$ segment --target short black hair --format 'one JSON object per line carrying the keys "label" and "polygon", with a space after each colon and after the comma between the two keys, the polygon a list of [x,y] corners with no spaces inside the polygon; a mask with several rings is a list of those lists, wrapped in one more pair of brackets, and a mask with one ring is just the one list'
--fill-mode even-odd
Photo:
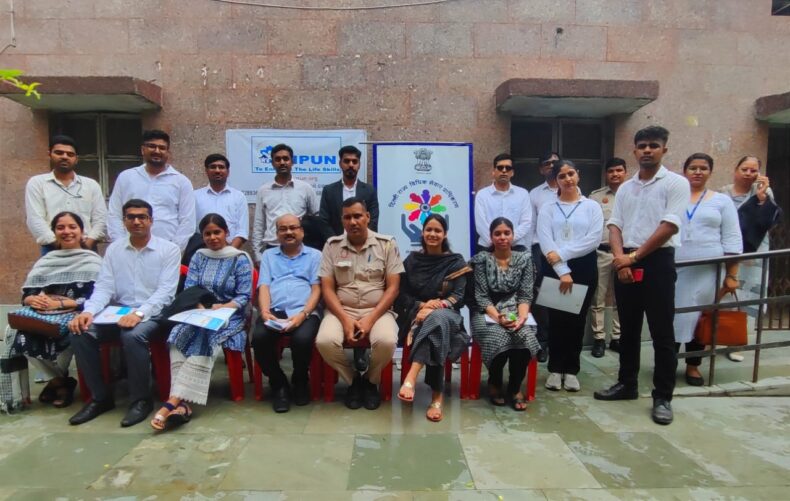
{"label": "short black hair", "polygon": [[493,162],[493,167],[497,167],[496,166],[500,161],[507,160],[511,160],[512,163],[512,156],[508,153],[503,152],[494,157]]}
{"label": "short black hair", "polygon": [[141,199],[129,199],[122,207],[122,213],[124,216],[129,208],[146,208],[149,214],[149,217],[153,217],[153,209],[151,205],[147,202]]}
{"label": "short black hair", "polygon": [[658,140],[665,144],[668,142],[669,132],[665,127],[655,125],[657,126],[649,126],[637,131],[634,137],[634,145],[640,141],[649,140]]}
{"label": "short black hair", "polygon": [[627,165],[625,160],[621,158],[617,157],[611,157],[605,164],[605,171],[612,167],[621,166],[625,168],[626,168]]}
{"label": "short black hair", "polygon": [[341,207],[346,208],[350,207],[356,204],[361,204],[367,212],[367,205],[364,199],[355,196],[347,199],[343,201]]}
{"label": "short black hair", "polygon": [[362,152],[359,149],[352,145],[346,145],[341,147],[338,153],[338,159],[342,159],[344,155],[353,155],[357,157],[357,159],[361,159]]}
{"label": "short black hair", "polygon": [[684,163],[683,168],[683,172],[687,172],[686,171],[693,160],[703,160],[707,162],[711,172],[713,171],[714,161],[712,157],[708,154],[699,152],[700,153],[694,153],[687,158]]}
{"label": "short black hair", "polygon": [[[55,215],[50,224],[50,228],[54,234],[57,224],[62,217],[68,216],[74,219],[81,231],[84,231],[84,225],[83,221],[80,216],[73,212],[67,211],[62,211]],[[57,144],[63,144],[62,142]]]}
{"label": "short black hair", "polygon": [[276,153],[280,151],[285,150],[289,152],[291,159],[293,159],[294,155],[293,149],[289,146],[285,144],[281,143],[274,146],[271,151],[271,157],[273,158]]}
{"label": "short black hair", "polygon": [[219,160],[223,161],[228,169],[230,168],[230,163],[228,159],[223,155],[219,153],[214,153],[207,156],[204,161],[204,167],[208,169],[209,165]]}
{"label": "short black hair", "polygon": [[75,140],[71,137],[67,135],[60,134],[51,136],[49,143],[49,150],[52,150],[54,146],[58,144],[70,146],[73,148],[76,153],[78,153],[78,148]]}
{"label": "short black hair", "polygon": [[153,140],[164,140],[169,148],[170,142],[170,136],[165,132],[161,130],[157,129],[151,129],[149,130],[145,130],[142,135],[142,143],[144,143]]}
{"label": "short black hair", "polygon": [[539,165],[542,165],[541,166],[551,160],[551,158],[556,156],[558,160],[559,159],[561,158],[558,152],[552,151],[546,151],[539,159]]}
{"label": "short black hair", "polygon": [[216,225],[227,233],[229,231],[227,223],[224,217],[219,214],[215,213],[208,213],[203,217],[199,223],[198,227],[201,234],[209,224],[214,224]]}

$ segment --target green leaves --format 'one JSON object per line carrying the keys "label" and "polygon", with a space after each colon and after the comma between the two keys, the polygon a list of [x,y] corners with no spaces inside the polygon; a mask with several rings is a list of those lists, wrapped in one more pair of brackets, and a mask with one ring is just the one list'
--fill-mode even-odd
{"label": "green leaves", "polygon": [[40,82],[25,83],[17,78],[24,73],[22,70],[14,69],[0,69],[0,82],[17,88],[24,91],[26,97],[35,97],[36,99],[40,99],[41,95],[36,89],[40,84]]}

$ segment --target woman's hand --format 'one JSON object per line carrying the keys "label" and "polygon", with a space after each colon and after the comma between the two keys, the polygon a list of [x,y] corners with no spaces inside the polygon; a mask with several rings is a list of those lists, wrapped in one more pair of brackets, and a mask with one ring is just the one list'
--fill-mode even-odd
{"label": "woman's hand", "polygon": [[546,258],[549,263],[549,264],[553,266],[561,261],[561,259],[557,252],[553,251],[550,251],[546,256]]}
{"label": "woman's hand", "polygon": [[512,313],[499,314],[498,320],[499,324],[504,328],[509,330],[513,330],[517,324],[518,318],[511,318]]}
{"label": "woman's hand", "polygon": [[737,278],[733,276],[729,275],[724,278],[723,284],[719,292],[719,297],[720,297],[726,294],[735,293],[740,284]]}
{"label": "woman's hand", "polygon": [[235,302],[231,301],[227,303],[215,303],[211,308],[212,310],[216,310],[222,308],[238,308],[238,306]]}
{"label": "woman's hand", "polygon": [[33,296],[29,296],[26,302],[32,308],[36,310],[42,311],[46,311],[59,309],[61,304],[60,301],[54,299],[47,295],[42,292],[42,293]]}
{"label": "woman's hand", "polygon": [[422,309],[439,309],[443,308],[443,302],[439,299],[433,299],[426,302],[422,304]]}
{"label": "woman's hand", "polygon": [[570,274],[568,273],[561,276],[560,279],[559,289],[562,294],[566,294],[572,292],[573,281]]}
{"label": "woman's hand", "polygon": [[769,177],[761,175],[758,175],[755,182],[756,184],[756,195],[760,203],[764,203],[768,196],[767,194],[767,190],[770,185]]}
{"label": "woman's hand", "polygon": [[425,305],[423,308],[419,310],[415,317],[415,322],[420,323],[424,322],[424,321],[433,311],[433,309],[429,308]]}
{"label": "woman's hand", "polygon": [[613,258],[613,265],[618,271],[624,268],[629,267],[633,264],[633,260],[629,256],[625,255],[620,255],[622,256],[617,256]]}

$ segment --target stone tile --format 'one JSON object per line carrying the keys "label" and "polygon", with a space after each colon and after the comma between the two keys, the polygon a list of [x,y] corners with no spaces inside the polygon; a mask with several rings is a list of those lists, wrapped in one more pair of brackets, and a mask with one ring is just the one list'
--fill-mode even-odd
{"label": "stone tile", "polygon": [[174,485],[183,490],[212,489],[218,486],[248,442],[248,437],[235,437],[225,434],[208,434],[195,436],[177,431],[153,436],[144,440],[126,454],[123,459],[109,469],[99,478],[91,484],[91,488],[99,490],[127,489],[140,490],[155,490]]}
{"label": "stone tile", "polygon": [[544,490],[548,500],[553,501],[587,500],[594,501],[614,501],[618,500],[641,501],[713,500],[760,499],[779,499],[785,495],[777,487],[746,487],[680,488],[670,487],[668,488],[631,489],[574,489],[556,490],[552,489]]}
{"label": "stone tile", "polygon": [[541,46],[541,27],[537,24],[532,25],[520,24],[479,24],[474,28],[475,56],[495,56],[509,54],[539,57]]}
{"label": "stone tile", "polygon": [[363,87],[367,84],[366,61],[360,57],[350,56],[307,56],[302,59],[302,81],[305,88],[330,89],[341,89]]}
{"label": "stone tile", "polygon": [[236,89],[234,90],[212,90],[206,91],[205,100],[207,113],[206,118],[209,123],[225,123],[262,121],[270,115],[269,108],[270,96],[264,90],[256,89],[243,90]]}
{"label": "stone tile", "polygon": [[334,123],[342,110],[341,97],[338,93],[332,91],[314,90],[288,90],[275,92],[271,100],[271,110],[270,125],[275,126],[285,124],[295,128],[305,126],[310,123],[316,124],[323,124]]}
{"label": "stone tile", "polygon": [[[607,45],[606,27],[576,25],[564,27],[554,23],[547,23],[542,25],[542,34],[541,57],[546,58],[564,58],[578,60],[592,60],[601,61],[606,59]],[[556,30],[562,30],[559,34]]]}
{"label": "stone tile", "polygon": [[645,20],[650,25],[671,28],[701,29],[717,23],[711,23],[710,16],[712,5],[716,0],[652,0],[644,4]]}
{"label": "stone tile", "polygon": [[442,23],[421,23],[419,24],[410,24],[407,28],[407,49],[409,55],[424,55],[465,57],[473,55],[472,24]]}
{"label": "stone tile", "polygon": [[386,93],[352,92],[343,97],[344,118],[350,121],[354,121],[358,125],[383,123],[407,125],[409,121],[409,105],[410,93],[394,91]]}
{"label": "stone tile", "polygon": [[509,3],[510,17],[519,22],[536,23],[546,22],[561,23],[574,22],[576,6],[576,0],[516,0]]}
{"label": "stone tile", "polygon": [[[348,470],[352,458],[353,444],[353,436],[336,433],[318,437],[306,434],[296,435],[292,434],[260,435],[250,437],[247,447],[241,452],[220,485],[220,489],[245,490],[293,490],[336,491],[345,490],[348,479]],[[310,470],[309,476],[305,474],[305,468],[309,466]]]}
{"label": "stone tile", "polygon": [[39,438],[23,449],[11,454],[0,461],[0,484],[5,486],[24,487],[44,487],[73,488],[84,487],[102,474],[109,465],[115,464],[128,450],[140,442],[144,435],[132,435],[101,433],[92,434],[70,433],[53,433]]}
{"label": "stone tile", "polygon": [[334,23],[323,20],[294,20],[287,22],[274,22],[268,23],[269,43],[269,54],[303,54],[332,55],[337,53],[337,29]]}
{"label": "stone tile", "polygon": [[98,18],[139,18],[144,17],[158,11],[161,4],[160,0],[137,0],[134,2],[128,2],[125,0],[101,0],[103,1],[94,3],[94,15]]}
{"label": "stone tile", "polygon": [[479,491],[454,491],[414,493],[414,501],[480,501],[503,500],[510,500],[514,499],[522,501],[545,501],[546,497],[541,490],[524,490],[502,489],[501,490]]}
{"label": "stone tile", "polygon": [[669,30],[645,28],[634,28],[624,27],[608,31],[606,61],[667,62],[674,61],[676,57],[676,45],[674,33]]}
{"label": "stone tile", "polygon": [[629,25],[641,22],[643,6],[647,3],[640,0],[585,0],[580,2],[576,1],[576,7],[575,18],[578,23],[586,25],[604,25],[608,26]]}
{"label": "stone tile", "polygon": [[300,60],[291,56],[260,56],[252,55],[248,56],[241,55],[233,57],[233,83],[240,88],[295,88],[299,86],[301,79],[301,64]]}
{"label": "stone tile", "polygon": [[[249,18],[245,19],[217,19],[212,17],[201,22],[198,28],[201,34],[198,40],[198,51],[202,54],[228,53],[237,54],[266,54],[268,37],[267,24],[263,20]],[[217,5],[216,1],[210,3]]]}
{"label": "stone tile", "polygon": [[460,489],[473,487],[472,479],[464,457],[464,453],[456,435],[415,435],[356,435],[354,452],[349,475],[349,489],[436,490]]}
{"label": "stone tile", "polygon": [[184,18],[203,19],[211,19],[215,20],[228,17],[231,12],[231,5],[223,2],[216,2],[212,0],[190,0],[188,3],[181,0],[160,0],[159,7],[161,14],[165,17]]}
{"label": "stone tile", "polygon": [[175,18],[153,17],[154,18],[129,19],[129,49],[134,52],[152,52],[156,54],[164,52],[176,53],[180,56],[184,54],[197,54],[198,40],[204,35],[201,31],[193,29],[191,25],[184,19]]}
{"label": "stone tile", "polygon": [[[37,17],[31,19],[23,18],[14,19],[14,26],[16,41],[16,47],[8,48],[8,54],[49,54],[61,52],[60,47],[60,39],[59,35],[62,23],[62,21],[49,19],[42,19]],[[2,46],[5,46],[6,42],[10,40],[10,31],[6,34],[4,28],[10,25],[10,19],[4,19]],[[42,36],[42,34],[47,34],[47,36]]]}
{"label": "stone tile", "polygon": [[67,29],[61,30],[60,35],[62,49],[68,54],[89,54],[93,55],[123,53],[127,52],[129,44],[129,35],[128,24],[126,20],[92,19],[78,19],[70,22]]}
{"label": "stone tile", "polygon": [[737,58],[737,37],[730,33],[723,31],[691,30],[683,30],[678,33],[678,58],[682,61],[722,65],[735,65]]}
{"label": "stone tile", "polygon": [[460,22],[509,22],[509,15],[508,0],[485,0],[485,8],[481,8],[481,3],[477,0],[455,0],[457,1],[441,3],[436,6],[436,13],[434,17],[437,21]]}
{"label": "stone tile", "polygon": [[25,18],[50,19],[84,19],[93,17],[94,10],[94,6],[93,2],[85,2],[81,0],[64,0],[58,4],[58,8],[53,8],[52,4],[47,0],[27,0],[23,2],[14,3],[16,10],[20,17]]}
{"label": "stone tile", "polygon": [[744,383],[737,381],[732,382],[724,383],[717,385],[717,386],[726,393],[729,394],[748,392],[753,391],[753,387]]}
{"label": "stone tile", "polygon": [[507,406],[494,408],[495,416],[507,432],[557,433],[562,437],[567,432],[574,432],[578,430],[585,433],[600,433],[600,428],[590,419],[582,413],[578,412],[572,402],[572,398],[568,397],[563,393],[551,393],[544,391],[537,395],[536,400],[528,403],[526,412],[516,412]]}
{"label": "stone tile", "polygon": [[523,432],[512,432],[493,436],[469,435],[461,434],[460,438],[474,482],[475,487],[482,489],[539,489],[555,487],[600,487],[599,483],[567,446],[558,435]]}
{"label": "stone tile", "polygon": [[418,95],[413,97],[411,103],[413,124],[424,125],[438,123],[446,123],[460,125],[471,125],[475,124],[477,100],[473,97],[455,94],[443,94],[434,93],[430,95]]}
{"label": "stone tile", "polygon": [[387,54],[402,58],[405,54],[405,35],[406,29],[404,23],[394,22],[359,21],[343,22],[339,28],[338,52],[345,55],[364,54]]}
{"label": "stone tile", "polygon": [[312,413],[315,409],[315,404],[310,404],[304,407],[292,406],[291,411],[286,414],[278,414],[272,411],[270,400],[256,401],[248,396],[248,400],[229,406],[220,404],[216,405],[209,405],[206,409],[206,415],[191,422],[189,427],[184,427],[183,431],[187,433],[204,434],[222,433],[232,429],[234,434],[243,435],[270,434],[296,434],[303,433]]}
{"label": "stone tile", "polygon": [[387,56],[379,58],[371,63],[372,68],[369,72],[368,85],[377,87],[407,89],[432,89],[436,86],[438,78],[438,71],[437,67],[445,63],[430,57],[410,57],[406,59],[398,59]]}
{"label": "stone tile", "polygon": [[[781,50],[776,50],[780,47],[786,47],[790,40],[790,36],[786,35],[773,35],[769,37],[762,36],[757,33],[739,33],[737,36],[737,44],[738,64],[750,66],[762,66],[785,65],[790,63],[790,55]],[[769,53],[771,57],[764,57]]]}
{"label": "stone tile", "polygon": [[190,55],[184,55],[166,54],[161,57],[161,78],[165,88],[172,86],[177,88],[196,89],[231,89],[233,77],[232,62],[228,57],[210,54]]}

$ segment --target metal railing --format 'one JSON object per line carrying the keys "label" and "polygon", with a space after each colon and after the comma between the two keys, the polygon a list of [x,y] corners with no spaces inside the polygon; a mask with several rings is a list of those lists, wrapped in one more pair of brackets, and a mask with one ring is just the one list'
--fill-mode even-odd
{"label": "metal railing", "polygon": [[[778,250],[731,255],[712,258],[682,261],[676,263],[676,267],[683,267],[716,264],[716,287],[715,302],[711,304],[676,308],[674,313],[684,313],[702,311],[712,311],[712,328],[711,345],[704,350],[680,353],[677,358],[682,359],[690,357],[710,357],[709,374],[707,380],[708,385],[714,385],[716,355],[734,352],[755,351],[752,381],[757,383],[759,372],[761,350],[766,349],[790,346],[790,340],[762,343],[764,305],[777,305],[790,303],[790,295],[767,297],[768,263],[771,258],[784,257],[790,256],[790,248]],[[762,267],[760,289],[760,297],[756,299],[749,299],[721,302],[718,293],[722,280],[722,265],[734,261],[740,261],[761,259]],[[729,309],[754,305],[758,306],[755,324],[756,336],[755,343],[738,346],[729,346],[717,347],[718,310]]]}

